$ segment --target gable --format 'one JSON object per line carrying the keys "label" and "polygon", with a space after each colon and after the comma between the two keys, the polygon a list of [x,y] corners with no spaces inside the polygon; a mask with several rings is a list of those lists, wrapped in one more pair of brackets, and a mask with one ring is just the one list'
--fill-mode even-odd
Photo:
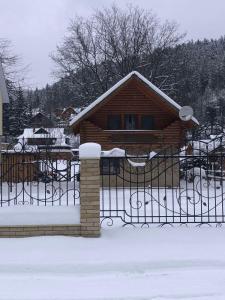
{"label": "gable", "polygon": [[38,113],[34,116],[32,117],[31,122],[31,126],[34,127],[38,127],[38,128],[43,126],[44,127],[52,127],[54,125],[53,121],[46,116],[40,112]]}
{"label": "gable", "polygon": [[34,131],[34,134],[49,134],[48,131],[43,128],[38,129],[35,133]]}
{"label": "gable", "polygon": [[[76,116],[73,119],[70,123],[70,126],[77,127],[81,121],[86,119],[92,115],[104,105],[114,97],[120,92],[121,92],[123,88],[133,81],[137,82],[138,87],[143,89],[144,93],[149,96],[153,95],[152,99],[155,101],[155,105],[163,105],[166,110],[173,114],[177,116],[179,115],[180,105],[178,104],[164,93],[139,73],[135,71],[129,74],[121,80],[110,89],[102,95],[86,108]],[[197,120],[193,116],[190,122],[194,125],[199,124]],[[128,99],[127,107],[131,106],[129,104],[131,100]],[[135,92],[134,95],[135,97]]]}
{"label": "gable", "polygon": [[51,122],[50,118],[49,118],[45,115],[40,112],[38,113],[32,117],[32,121],[39,121],[40,120],[47,121]]}
{"label": "gable", "polygon": [[172,107],[165,102],[161,100],[159,96],[155,94],[152,90],[147,89],[143,83],[138,81],[138,80],[133,78],[120,88],[117,92],[106,99],[98,108],[99,111],[103,110],[109,112],[110,110],[123,111],[127,113],[134,113],[139,111],[148,112],[154,112],[155,111],[164,112],[167,114],[171,114],[176,117],[178,115],[177,110]]}
{"label": "gable", "polygon": [[142,115],[147,115],[152,116],[156,128],[161,129],[167,126],[178,118],[177,112],[165,105],[162,101],[158,101],[157,97],[152,92],[146,93],[143,89],[143,84],[139,85],[139,83],[135,80],[130,80],[126,85],[122,87],[119,91],[107,99],[97,110],[93,112],[88,116],[86,120],[89,120],[97,126],[103,129],[107,129],[108,125],[108,115],[120,115],[122,124],[124,122],[123,120],[127,114],[131,114],[136,115],[137,118]]}

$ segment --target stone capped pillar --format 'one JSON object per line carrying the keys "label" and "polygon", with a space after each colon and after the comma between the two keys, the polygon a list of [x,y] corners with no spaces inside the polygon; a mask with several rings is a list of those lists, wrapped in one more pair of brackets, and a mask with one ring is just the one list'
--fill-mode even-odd
{"label": "stone capped pillar", "polygon": [[79,149],[80,165],[80,214],[81,232],[81,236],[88,237],[100,237],[100,167],[101,147],[99,144],[93,143],[87,143],[80,145]]}

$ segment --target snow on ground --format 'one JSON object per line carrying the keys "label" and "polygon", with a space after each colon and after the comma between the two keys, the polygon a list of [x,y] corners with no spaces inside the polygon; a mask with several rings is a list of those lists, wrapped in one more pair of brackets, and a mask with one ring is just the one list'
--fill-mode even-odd
{"label": "snow on ground", "polygon": [[17,206],[1,207],[0,212],[0,226],[26,225],[39,225],[60,224],[80,224],[80,205],[70,206],[33,206],[19,205]]}
{"label": "snow on ground", "polygon": [[9,300],[60,300],[91,299],[100,300],[104,299],[109,300],[147,300],[151,299],[158,300],[171,299],[225,300],[225,228],[195,227],[186,228],[182,227],[164,227],[162,228],[139,229],[129,228],[103,228],[101,238],[46,237],[14,239],[0,239],[1,254],[0,259],[0,299]]}

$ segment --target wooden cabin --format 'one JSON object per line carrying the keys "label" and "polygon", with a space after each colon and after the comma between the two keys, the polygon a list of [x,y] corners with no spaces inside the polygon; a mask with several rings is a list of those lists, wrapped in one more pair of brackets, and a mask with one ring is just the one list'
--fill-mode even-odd
{"label": "wooden cabin", "polygon": [[31,119],[31,127],[34,128],[46,127],[49,128],[54,127],[54,122],[49,118],[42,113],[40,112],[36,113]]}
{"label": "wooden cabin", "polygon": [[44,175],[47,175],[50,179],[54,181],[57,174],[60,175],[62,169],[61,165],[63,165],[63,169],[68,173],[67,177],[63,178],[62,181],[66,179],[72,171],[71,166],[71,160],[73,159],[73,155],[72,151],[67,150],[60,152],[49,151],[49,152],[39,150],[35,151],[30,149],[32,151],[26,150],[19,152],[16,150],[8,150],[2,151],[2,162],[0,166],[1,175],[0,180],[1,183],[6,182],[11,183],[26,182],[30,182],[34,181],[43,182]]}
{"label": "wooden cabin", "polygon": [[77,114],[75,109],[74,108],[70,106],[70,107],[65,108],[62,112],[60,116],[61,119],[65,121],[67,121],[73,116]]}
{"label": "wooden cabin", "polygon": [[186,122],[180,120],[179,115],[180,106],[138,72],[134,71],[126,76],[77,115],[70,123],[74,134],[80,134],[80,143],[91,142],[95,142],[101,144],[103,150],[108,150],[116,147],[128,150],[135,153],[140,153],[140,151],[159,151],[167,147],[180,147],[182,143],[185,129],[198,125],[198,121],[193,117],[190,121]]}
{"label": "wooden cabin", "polygon": [[60,118],[61,114],[62,114],[63,110],[62,108],[55,108],[54,113],[54,114],[56,118]]}

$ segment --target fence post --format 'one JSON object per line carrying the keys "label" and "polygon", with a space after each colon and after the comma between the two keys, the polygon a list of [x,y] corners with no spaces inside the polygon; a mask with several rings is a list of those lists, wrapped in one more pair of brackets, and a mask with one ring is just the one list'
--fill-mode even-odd
{"label": "fence post", "polygon": [[88,237],[96,237],[100,236],[100,167],[101,145],[94,143],[86,143],[79,146],[80,168],[80,214],[81,232],[81,236]]}

